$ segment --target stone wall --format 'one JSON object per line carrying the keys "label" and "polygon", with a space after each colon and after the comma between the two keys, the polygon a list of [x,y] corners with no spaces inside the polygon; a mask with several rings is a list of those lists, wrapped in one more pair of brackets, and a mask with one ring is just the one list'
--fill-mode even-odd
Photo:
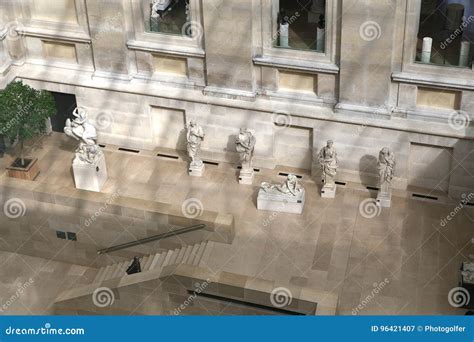
{"label": "stone wall", "polygon": [[[92,267],[101,267],[112,262],[129,260],[134,257],[153,254],[187,245],[191,245],[204,241],[232,242],[234,235],[234,220],[232,215],[221,214],[205,211],[196,219],[188,218],[184,215],[181,208],[172,205],[124,197],[117,193],[110,194],[89,192],[60,186],[43,185],[28,181],[20,181],[4,176],[0,181],[0,194],[5,214],[0,219],[0,249],[17,253]],[[98,250],[160,234],[197,224],[205,224],[207,228],[158,241],[99,256],[97,254]],[[67,233],[76,233],[77,241],[66,240],[58,238],[57,231]]]}
{"label": "stone wall", "polygon": [[[140,149],[183,149],[183,122],[196,119],[207,132],[202,154],[205,159],[235,163],[239,160],[232,143],[240,127],[245,126],[255,131],[257,139],[255,166],[273,168],[297,168],[319,177],[317,153],[327,139],[334,139],[341,161],[338,181],[377,186],[375,159],[383,146],[394,149],[398,159],[395,187],[400,189],[423,185],[424,191],[439,190],[457,198],[473,186],[470,175],[474,170],[469,154],[473,150],[474,86],[471,70],[416,64],[413,57],[420,1],[336,1],[327,1],[327,52],[323,54],[287,49],[274,49],[271,42],[274,2],[266,0],[228,1],[191,1],[197,38],[147,33],[143,32],[143,17],[138,2],[76,1],[77,23],[56,21],[48,24],[30,20],[35,9],[25,10],[29,7],[13,6],[8,12],[27,23],[25,37],[7,48],[10,54],[22,55],[26,63],[12,69],[7,77],[26,80],[34,87],[75,94],[78,104],[87,108],[98,126],[102,143]],[[58,49],[51,55],[46,54],[43,45],[52,42],[74,46],[77,59],[74,63],[57,57]],[[442,179],[431,171],[449,159],[438,159],[439,149],[445,147],[451,161],[445,170],[448,174]],[[418,145],[425,146],[426,157],[414,166],[409,161],[416,159]],[[470,126],[453,126],[453,117],[472,121]],[[427,179],[419,182],[424,173]]]}

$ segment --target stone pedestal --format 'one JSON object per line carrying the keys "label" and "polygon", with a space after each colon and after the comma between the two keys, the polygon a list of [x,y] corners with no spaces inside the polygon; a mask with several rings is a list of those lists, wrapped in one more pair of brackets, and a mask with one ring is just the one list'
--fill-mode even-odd
{"label": "stone pedestal", "polygon": [[391,206],[391,192],[379,192],[376,200],[378,206],[387,208]]}
{"label": "stone pedestal", "polygon": [[305,191],[304,189],[296,196],[281,194],[276,194],[267,192],[263,189],[260,189],[257,199],[257,209],[260,210],[297,214],[302,214],[304,206],[305,200]]}
{"label": "stone pedestal", "polygon": [[200,177],[203,175],[205,168],[205,167],[204,163],[200,160],[195,160],[190,163],[189,170],[189,175],[192,176],[196,177]]}
{"label": "stone pedestal", "polygon": [[329,185],[324,185],[322,189],[321,190],[321,197],[324,198],[335,198],[336,194],[336,184],[327,184]]}
{"label": "stone pedestal", "polygon": [[95,163],[91,164],[83,161],[76,157],[73,162],[73,169],[75,184],[77,189],[100,192],[103,186],[107,180],[107,170],[106,166],[105,157],[103,153],[102,153]]}
{"label": "stone pedestal", "polygon": [[252,185],[254,177],[254,170],[250,168],[242,168],[239,175],[239,184],[241,184]]}

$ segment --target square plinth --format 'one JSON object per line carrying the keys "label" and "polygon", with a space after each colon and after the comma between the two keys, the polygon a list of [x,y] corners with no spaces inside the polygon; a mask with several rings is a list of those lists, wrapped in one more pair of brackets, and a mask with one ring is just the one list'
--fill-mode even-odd
{"label": "square plinth", "polygon": [[336,196],[336,184],[332,185],[324,185],[322,189],[321,190],[321,197],[324,198],[335,198]]}
{"label": "square plinth", "polygon": [[203,162],[201,161],[193,161],[195,162],[191,162],[188,171],[189,171],[189,175],[195,177],[200,177],[203,175],[205,168],[205,166]]}
{"label": "square plinth", "polygon": [[240,171],[239,178],[239,184],[252,185],[254,177],[254,170],[252,169],[243,169]]}
{"label": "square plinth", "polygon": [[302,214],[304,208],[305,198],[305,190],[303,189],[297,196],[281,194],[276,194],[267,192],[263,189],[260,189],[257,199],[257,209],[260,210],[288,213],[297,214]]}
{"label": "square plinth", "polygon": [[102,155],[93,163],[88,163],[83,161],[76,157],[73,162],[73,169],[75,184],[77,189],[87,190],[89,191],[100,192],[103,186],[107,180],[107,172],[105,158],[104,154],[100,154]]}
{"label": "square plinth", "polygon": [[391,193],[387,192],[379,192],[376,201],[378,206],[383,207],[389,208],[391,205]]}

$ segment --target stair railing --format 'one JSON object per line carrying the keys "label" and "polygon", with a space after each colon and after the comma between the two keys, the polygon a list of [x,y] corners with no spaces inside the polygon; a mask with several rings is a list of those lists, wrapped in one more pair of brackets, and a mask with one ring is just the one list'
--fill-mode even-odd
{"label": "stair railing", "polygon": [[179,229],[156,235],[134,241],[129,242],[106,248],[98,250],[97,253],[99,255],[108,253],[128,248],[147,243],[161,240],[166,238],[171,237],[206,228],[206,224],[199,224]]}

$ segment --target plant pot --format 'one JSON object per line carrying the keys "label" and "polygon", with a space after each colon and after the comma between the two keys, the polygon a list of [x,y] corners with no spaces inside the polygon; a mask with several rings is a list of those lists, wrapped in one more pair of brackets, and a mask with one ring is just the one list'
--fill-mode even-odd
{"label": "plant pot", "polygon": [[39,167],[37,162],[37,158],[24,158],[25,164],[26,165],[22,165],[21,158],[16,158],[7,169],[8,171],[8,176],[15,178],[29,180],[33,180],[37,177],[40,172]]}

